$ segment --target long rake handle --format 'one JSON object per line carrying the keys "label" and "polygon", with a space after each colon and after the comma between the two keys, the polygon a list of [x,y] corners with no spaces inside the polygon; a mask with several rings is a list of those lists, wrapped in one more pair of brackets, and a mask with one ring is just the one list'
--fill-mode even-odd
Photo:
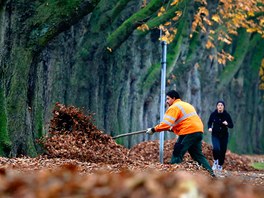
{"label": "long rake handle", "polygon": [[147,131],[145,130],[140,130],[142,131],[137,131],[128,133],[122,134],[112,137],[114,139],[116,139],[122,137],[129,136],[137,134],[145,133]]}

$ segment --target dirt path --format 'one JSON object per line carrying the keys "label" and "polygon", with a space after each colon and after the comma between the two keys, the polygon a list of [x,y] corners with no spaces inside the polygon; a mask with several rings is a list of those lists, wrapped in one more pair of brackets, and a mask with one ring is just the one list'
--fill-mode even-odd
{"label": "dirt path", "polygon": [[[255,186],[264,186],[264,170],[254,171],[238,171],[224,170],[221,172],[216,172],[216,174],[220,180],[221,179],[225,178],[230,179],[235,178],[240,180],[247,184],[251,184]],[[259,162],[264,163],[264,155],[242,155],[242,157],[246,157],[250,159],[252,163],[257,162]]]}
{"label": "dirt path", "polygon": [[221,172],[216,172],[217,178],[220,179],[234,179],[234,178],[239,180],[246,184],[251,184],[255,186],[264,186],[264,171],[229,171],[225,170]]}

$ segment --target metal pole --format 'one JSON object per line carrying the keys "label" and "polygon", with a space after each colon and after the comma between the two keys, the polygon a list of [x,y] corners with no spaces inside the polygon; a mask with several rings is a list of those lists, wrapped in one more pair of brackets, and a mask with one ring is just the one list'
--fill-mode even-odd
{"label": "metal pole", "polygon": [[[165,99],[166,95],[165,91],[166,87],[166,59],[167,49],[167,45],[165,41],[162,41],[162,59],[161,63],[162,67],[161,70],[161,85],[160,106],[160,122],[161,120],[162,122],[165,111]],[[164,145],[164,132],[161,132],[160,135],[160,163],[163,163]]]}

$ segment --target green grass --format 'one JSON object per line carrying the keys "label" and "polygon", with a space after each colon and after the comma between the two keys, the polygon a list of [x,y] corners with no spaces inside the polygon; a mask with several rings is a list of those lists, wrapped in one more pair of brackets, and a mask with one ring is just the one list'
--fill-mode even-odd
{"label": "green grass", "polygon": [[264,170],[264,163],[262,162],[256,162],[251,165],[256,169],[260,170]]}

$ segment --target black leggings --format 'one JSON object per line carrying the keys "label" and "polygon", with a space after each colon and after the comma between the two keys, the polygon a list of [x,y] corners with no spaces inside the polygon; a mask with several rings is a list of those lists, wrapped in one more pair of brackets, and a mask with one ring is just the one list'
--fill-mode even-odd
{"label": "black leggings", "polygon": [[224,164],[225,156],[227,149],[228,139],[228,135],[223,137],[220,137],[212,135],[213,152],[214,161],[215,160],[219,159],[218,160],[219,165],[223,165]]}

